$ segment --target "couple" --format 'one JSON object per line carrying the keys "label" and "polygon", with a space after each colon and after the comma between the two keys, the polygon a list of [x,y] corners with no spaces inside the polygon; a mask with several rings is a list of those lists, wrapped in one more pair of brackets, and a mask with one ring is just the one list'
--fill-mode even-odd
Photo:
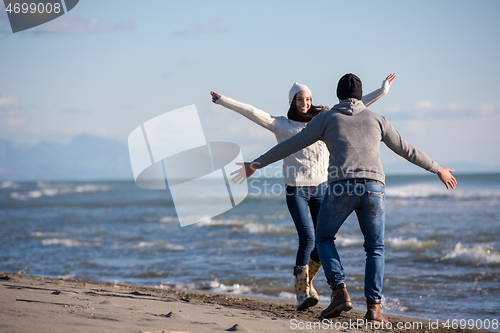
{"label": "couple", "polygon": [[[287,192],[287,203],[299,235],[299,246],[294,274],[299,311],[318,303],[318,296],[311,283],[322,263],[329,286],[332,290],[331,303],[322,313],[322,317],[331,318],[351,309],[352,304],[346,288],[344,272],[335,245],[335,235],[347,217],[355,210],[365,240],[364,245],[366,253],[365,280],[365,295],[367,303],[366,319],[381,322],[387,321],[380,312],[380,306],[384,268],[385,178],[379,158],[380,141],[384,142],[390,149],[415,164],[438,175],[447,188],[455,188],[456,180],[451,174],[452,170],[441,167],[422,152],[406,142],[384,117],[370,111],[366,107],[386,94],[395,76],[391,75],[386,78],[381,89],[363,97],[361,80],[353,74],[346,74],[340,80],[337,87],[337,96],[340,102],[327,112],[324,108],[312,106],[311,91],[305,85],[295,84],[290,91],[288,117],[273,117],[253,107],[213,93],[213,101],[238,112],[262,126],[274,132],[280,143],[265,154],[250,163],[244,163],[242,168],[234,173],[233,182],[242,181],[252,175],[254,171],[284,158],[283,174]],[[306,216],[308,205],[316,231],[316,247],[314,247],[314,229]]]}

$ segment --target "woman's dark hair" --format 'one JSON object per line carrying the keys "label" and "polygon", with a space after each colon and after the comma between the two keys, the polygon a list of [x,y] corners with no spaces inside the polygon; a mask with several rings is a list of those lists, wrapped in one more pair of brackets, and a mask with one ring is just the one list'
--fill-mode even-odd
{"label": "woman's dark hair", "polygon": [[288,111],[287,115],[288,119],[289,119],[300,122],[309,122],[312,118],[320,113],[322,113],[327,111],[330,109],[326,106],[321,106],[323,105],[316,106],[312,105],[312,98],[311,101],[311,106],[307,113],[302,113],[297,110],[296,103],[296,94],[293,98],[292,103]]}

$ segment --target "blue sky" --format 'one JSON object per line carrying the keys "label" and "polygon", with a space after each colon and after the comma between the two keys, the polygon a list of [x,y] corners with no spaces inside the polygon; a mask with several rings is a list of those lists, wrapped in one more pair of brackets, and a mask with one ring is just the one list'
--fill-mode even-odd
{"label": "blue sky", "polygon": [[[208,141],[226,141],[240,144],[245,159],[250,160],[263,153],[277,142],[272,134],[225,108],[212,104],[208,93],[212,90],[257,107],[274,115],[286,115],[288,107],[288,91],[295,81],[308,85],[312,91],[314,104],[332,105],[336,103],[335,89],[338,79],[349,71],[362,78],[365,94],[377,88],[388,74],[395,72],[397,77],[388,95],[369,108],[386,116],[406,140],[418,147],[443,166],[453,167],[454,162],[469,162],[500,168],[500,132],[497,128],[500,123],[500,36],[500,1],[314,1],[310,2],[296,1],[154,1],[82,0],[70,13],[38,27],[12,35],[4,7],[0,7],[0,137],[24,146],[42,141],[67,143],[77,134],[86,133],[112,138],[126,144],[129,133],[142,123],[165,112],[192,104],[196,104]],[[382,158],[384,163],[400,161],[399,157],[383,149]]]}

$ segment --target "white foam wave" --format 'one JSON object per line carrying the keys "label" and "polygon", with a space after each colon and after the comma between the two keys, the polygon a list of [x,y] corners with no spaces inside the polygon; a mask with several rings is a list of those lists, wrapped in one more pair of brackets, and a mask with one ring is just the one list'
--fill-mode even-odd
{"label": "white foam wave", "polygon": [[164,223],[179,222],[178,218],[175,216],[164,216],[159,219],[160,224],[161,223]]}
{"label": "white foam wave", "polygon": [[11,181],[4,181],[0,183],[0,189],[17,189],[21,186],[19,184]]}
{"label": "white foam wave", "polygon": [[75,279],[76,278],[76,274],[72,273],[71,274],[59,275],[58,278],[65,280],[71,279]]}
{"label": "white foam wave", "polygon": [[280,292],[278,295],[279,298],[288,299],[296,299],[296,294],[289,292],[282,291],[284,292]]}
{"label": "white foam wave", "polygon": [[190,283],[184,284],[186,283],[168,282],[161,282],[157,287],[161,289],[167,289],[186,290],[199,290],[203,289],[201,288],[196,284],[194,283]]}
{"label": "white foam wave", "polygon": [[221,283],[216,279],[212,281],[207,285],[203,286],[193,283],[179,283],[173,282],[161,283],[158,287],[162,289],[190,290],[208,290],[212,292],[218,293],[233,294],[252,294],[252,288],[247,286],[238,284],[234,284],[231,286]]}
{"label": "white foam wave", "polygon": [[218,226],[223,227],[227,227],[232,228],[233,231],[242,231],[251,234],[278,233],[286,233],[295,232],[295,227],[287,225],[280,225],[278,226],[270,224],[266,224],[254,222],[250,222],[242,220],[220,220],[208,219],[197,224],[197,227]]}
{"label": "white foam wave", "polygon": [[425,197],[448,196],[451,192],[447,191],[445,187],[441,186],[438,184],[421,183],[419,184],[411,184],[400,186],[393,186],[395,187],[388,186],[386,189],[386,194],[388,199],[395,198],[402,198]]}
{"label": "white foam wave", "polygon": [[397,298],[388,297],[382,296],[382,303],[385,309],[391,311],[404,312],[409,310],[407,306],[402,305],[402,302]]}
{"label": "white foam wave", "polygon": [[36,182],[37,186],[37,187],[42,188],[46,188],[50,187],[50,184],[46,182],[38,181]]}
{"label": "white foam wave", "polygon": [[197,227],[218,226],[231,227],[239,226],[243,226],[246,222],[245,221],[231,220],[217,220],[210,218],[208,218],[196,224]]}
{"label": "white foam wave", "polygon": [[100,244],[101,243],[96,243],[81,241],[70,239],[66,239],[52,238],[50,239],[46,239],[42,240],[42,245],[45,246],[55,246],[76,247],[86,247],[99,246]]}
{"label": "white foam wave", "polygon": [[138,248],[143,248],[158,247],[167,249],[172,250],[184,250],[185,248],[184,246],[180,245],[173,244],[166,242],[162,241],[148,242],[142,241],[144,242],[140,242],[135,246],[133,247]]}
{"label": "white foam wave", "polygon": [[335,245],[339,247],[350,247],[350,246],[363,244],[363,239],[359,238],[352,238],[340,236],[337,236],[335,241]]}
{"label": "white foam wave", "polygon": [[289,226],[277,226],[270,224],[264,224],[258,223],[251,222],[244,224],[243,229],[247,233],[251,234],[274,233],[287,233],[294,232],[296,228]]}
{"label": "white foam wave", "polygon": [[213,281],[211,281],[209,286],[211,291],[219,293],[240,294],[247,294],[252,292],[252,290],[250,287],[238,284],[234,284],[231,286],[227,286],[223,284],[218,282],[217,279]]}
{"label": "white foam wave", "polygon": [[472,188],[464,189],[458,188],[452,191],[447,190],[441,183],[416,183],[400,186],[387,186],[386,191],[387,199],[394,199],[401,198],[405,199],[412,198],[422,198],[445,197],[464,200],[476,198],[484,198],[489,199],[496,198],[500,198],[500,189],[496,188],[489,189],[481,188]]}
{"label": "white foam wave", "polygon": [[436,246],[438,242],[431,240],[433,241],[423,241],[418,239],[414,237],[406,239],[403,239],[403,237],[391,238],[386,239],[386,243],[390,248],[398,250],[420,250],[418,251],[430,249]]}
{"label": "white foam wave", "polygon": [[72,194],[79,193],[93,193],[98,192],[109,191],[110,187],[107,186],[95,185],[92,184],[80,185],[73,188],[64,188],[50,187],[50,184],[46,183],[38,182],[37,185],[40,189],[38,190],[29,191],[23,194],[16,192],[10,193],[10,199],[20,200],[25,201],[23,200],[38,199],[44,197],[51,197],[59,195]]}
{"label": "white foam wave", "polygon": [[449,260],[463,264],[470,265],[493,264],[497,265],[500,264],[500,253],[493,250],[492,247],[483,245],[476,245],[471,247],[463,246],[460,241],[459,243],[455,244],[454,249],[449,253],[442,257],[441,260]]}
{"label": "white foam wave", "polygon": [[40,238],[44,238],[51,237],[53,238],[58,237],[63,237],[64,235],[64,234],[56,232],[47,233],[43,232],[35,232],[31,233],[31,236]]}

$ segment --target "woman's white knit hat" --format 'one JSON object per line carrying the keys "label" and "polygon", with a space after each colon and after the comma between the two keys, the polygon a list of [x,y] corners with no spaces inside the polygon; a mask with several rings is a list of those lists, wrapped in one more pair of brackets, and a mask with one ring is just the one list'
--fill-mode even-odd
{"label": "woman's white knit hat", "polygon": [[305,85],[295,82],[289,92],[289,105],[291,105],[294,97],[297,93],[304,90],[309,92],[312,99],[312,93],[309,88]]}

